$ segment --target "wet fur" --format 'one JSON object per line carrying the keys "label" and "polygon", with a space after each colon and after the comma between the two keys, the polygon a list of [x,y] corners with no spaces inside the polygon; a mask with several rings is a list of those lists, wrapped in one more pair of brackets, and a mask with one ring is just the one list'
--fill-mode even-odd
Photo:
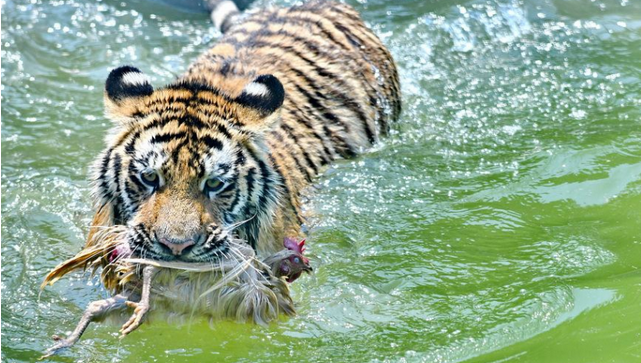
{"label": "wet fur", "polygon": [[213,263],[177,263],[129,258],[127,255],[109,261],[109,257],[120,246],[126,245],[125,230],[122,225],[106,228],[94,234],[91,247],[86,248],[73,258],[57,266],[46,278],[42,286],[55,283],[58,279],[70,271],[81,268],[95,272],[102,266],[101,279],[105,287],[114,293],[122,293],[126,296],[140,296],[141,282],[139,269],[143,266],[149,264],[160,268],[153,280],[151,300],[151,310],[158,312],[170,312],[174,316],[190,317],[194,315],[205,316],[214,319],[234,319],[241,322],[250,321],[261,325],[265,325],[278,318],[279,314],[295,315],[294,306],[287,283],[273,274],[270,267],[256,258],[254,251],[242,242],[234,242],[225,258]]}
{"label": "wet fur", "polygon": [[[282,249],[284,237],[301,237],[302,216],[300,194],[324,168],[336,159],[353,157],[372,145],[388,131],[389,123],[397,119],[400,111],[400,91],[397,72],[392,57],[380,41],[363,23],[356,12],[347,5],[328,2],[312,2],[298,7],[261,11],[230,29],[217,44],[192,64],[183,76],[168,86],[155,90],[135,71],[129,70],[127,81],[139,82],[135,88],[112,87],[108,79],[105,97],[106,113],[116,124],[107,139],[107,146],[93,167],[94,198],[97,210],[84,249],[48,274],[42,286],[52,283],[71,271],[81,269],[102,270],[101,279],[108,290],[135,294],[139,287],[139,265],[122,258],[110,261],[110,254],[122,243],[129,244],[135,257],[162,261],[166,257],[159,252],[156,236],[160,234],[184,239],[199,233],[206,235],[196,248],[204,251],[193,261],[210,263],[213,271],[193,272],[164,268],[153,281],[152,303],[154,307],[178,312],[267,323],[282,313],[294,314],[287,284],[271,272],[256,256],[267,257]],[[233,182],[234,189],[213,199],[204,196],[201,187],[203,178],[212,173],[225,176]],[[150,194],[138,177],[145,168],[156,168],[164,177],[164,186]],[[266,94],[257,83],[269,73],[282,82],[285,96],[281,106],[276,99],[278,88],[270,85]],[[233,273],[215,268],[230,261],[245,268]],[[255,250],[247,253],[249,245]]]}

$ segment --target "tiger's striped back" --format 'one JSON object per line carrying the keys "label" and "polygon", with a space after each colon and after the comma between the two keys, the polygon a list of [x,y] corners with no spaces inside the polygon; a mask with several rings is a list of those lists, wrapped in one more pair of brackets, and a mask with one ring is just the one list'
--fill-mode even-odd
{"label": "tiger's striped back", "polygon": [[[259,74],[272,74],[282,82],[286,96],[282,107],[280,124],[268,133],[266,139],[271,161],[283,181],[289,206],[295,213],[295,218],[289,216],[289,225],[297,226],[302,222],[298,194],[326,165],[338,158],[349,158],[355,156],[378,141],[381,136],[387,134],[390,122],[398,118],[401,108],[399,79],[392,56],[375,34],[366,27],[356,11],[347,5],[331,2],[317,1],[290,8],[262,11],[249,17],[240,24],[232,27],[214,47],[200,57],[186,72],[180,81],[208,84],[233,96],[239,95],[244,86]],[[290,227],[289,234],[298,234],[298,227]]]}

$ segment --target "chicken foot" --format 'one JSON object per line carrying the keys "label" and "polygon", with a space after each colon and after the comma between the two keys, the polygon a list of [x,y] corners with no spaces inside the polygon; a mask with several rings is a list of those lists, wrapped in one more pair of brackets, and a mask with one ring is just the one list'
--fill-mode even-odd
{"label": "chicken foot", "polygon": [[72,333],[68,337],[63,338],[54,334],[53,338],[56,342],[56,344],[46,350],[40,360],[47,358],[57,353],[66,348],[70,347],[76,343],[84,332],[91,322],[104,318],[107,314],[115,310],[123,309],[127,307],[126,303],[129,297],[118,293],[118,295],[105,299],[91,302],[84,312],[80,321]]}
{"label": "chicken foot", "polygon": [[138,328],[142,322],[145,315],[148,311],[150,307],[150,301],[151,283],[153,276],[158,269],[152,266],[145,266],[143,269],[143,282],[141,298],[139,302],[126,301],[125,304],[129,307],[134,308],[134,312],[130,319],[124,324],[120,330],[121,335],[120,338],[123,338],[134,330]]}
{"label": "chicken foot", "polygon": [[80,338],[91,322],[100,320],[113,311],[124,309],[128,307],[134,308],[134,312],[130,319],[120,328],[121,338],[127,335],[140,326],[146,313],[147,313],[150,307],[151,280],[158,269],[150,265],[143,268],[143,282],[141,298],[139,302],[129,301],[130,295],[118,294],[106,299],[91,302],[84,312],[80,321],[74,330],[68,337],[64,338],[54,335],[53,338],[57,343],[45,351],[44,355],[40,357],[40,360],[47,358],[58,353],[64,349],[73,346]]}

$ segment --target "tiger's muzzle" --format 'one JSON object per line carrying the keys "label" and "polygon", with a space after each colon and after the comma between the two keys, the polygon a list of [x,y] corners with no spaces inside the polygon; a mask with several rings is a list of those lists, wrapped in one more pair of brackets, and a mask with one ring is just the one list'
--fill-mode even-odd
{"label": "tiger's muzzle", "polygon": [[187,255],[196,244],[196,240],[192,239],[186,241],[178,240],[178,241],[171,239],[163,238],[158,240],[158,242],[161,248],[168,249],[167,253],[168,252],[174,255],[174,256]]}

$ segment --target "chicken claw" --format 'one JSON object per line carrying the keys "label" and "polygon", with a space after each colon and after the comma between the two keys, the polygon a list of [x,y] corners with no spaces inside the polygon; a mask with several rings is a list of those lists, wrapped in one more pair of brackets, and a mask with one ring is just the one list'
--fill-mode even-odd
{"label": "chicken claw", "polygon": [[121,335],[120,338],[123,338],[130,333],[139,327],[142,322],[145,315],[148,311],[150,307],[150,295],[152,278],[157,270],[154,266],[146,266],[143,270],[143,282],[141,298],[139,302],[126,301],[125,304],[129,307],[134,308],[134,312],[130,319],[124,324],[120,330]]}
{"label": "chicken claw", "polygon": [[145,315],[149,309],[149,304],[142,301],[138,303],[129,301],[125,303],[129,307],[134,308],[134,312],[128,321],[124,324],[120,330],[121,335],[120,338],[123,338],[134,330],[138,328],[142,322]]}
{"label": "chicken claw", "polygon": [[67,338],[63,338],[57,335],[52,337],[56,344],[46,350],[43,356],[38,359],[42,360],[56,354],[66,348],[70,347],[76,343],[84,332],[90,323],[103,317],[111,311],[124,308],[126,305],[128,296],[123,295],[116,295],[107,299],[91,302],[84,312],[80,321],[72,333]]}

